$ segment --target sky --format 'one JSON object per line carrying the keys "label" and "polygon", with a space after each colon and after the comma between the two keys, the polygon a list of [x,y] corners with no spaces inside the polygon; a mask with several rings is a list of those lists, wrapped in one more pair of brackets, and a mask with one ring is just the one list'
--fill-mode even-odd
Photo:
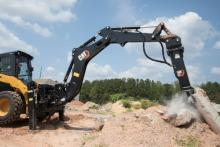
{"label": "sky", "polygon": [[[196,0],[192,1],[180,0],[168,0],[164,1],[154,0],[73,0],[0,0],[0,53],[17,50],[22,50],[34,56],[33,64],[34,68],[33,78],[39,78],[42,67],[42,78],[51,78],[62,82],[70,61],[72,49],[77,47],[94,35],[101,29],[107,26],[146,26],[157,25],[161,22],[165,22],[168,28],[174,33],[181,37],[183,45],[185,49],[184,58],[189,76],[192,85],[197,85],[209,81],[215,81],[220,82],[220,21],[219,17],[220,5],[220,0],[202,1]],[[85,80],[94,80],[98,79],[130,77],[135,78],[150,79],[167,83],[171,83],[176,81],[172,68],[166,65],[149,61],[143,54],[141,44],[133,44],[129,43],[124,47],[117,45],[112,45],[108,47],[89,62],[85,76]],[[146,43],[147,50],[151,56],[160,59],[161,55],[160,47],[154,43]],[[143,29],[144,32],[152,32],[152,29]]]}

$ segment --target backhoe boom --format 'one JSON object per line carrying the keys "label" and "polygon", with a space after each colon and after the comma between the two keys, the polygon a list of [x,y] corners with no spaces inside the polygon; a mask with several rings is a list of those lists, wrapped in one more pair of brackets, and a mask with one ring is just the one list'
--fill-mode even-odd
{"label": "backhoe boom", "polygon": [[[97,37],[93,37],[84,43],[84,44],[77,48],[73,49],[71,62],[66,74],[64,81],[66,83],[72,69],[72,73],[70,81],[66,85],[66,102],[71,101],[80,91],[85,73],[87,65],[92,58],[93,58],[106,47],[111,44],[119,44],[123,46],[127,43],[134,42],[138,42],[143,43],[143,47],[145,56],[154,61],[164,63],[169,65],[173,67],[175,75],[179,81],[181,89],[189,95],[193,93],[193,89],[190,84],[185,66],[183,59],[183,55],[184,49],[181,42],[181,38],[173,34],[165,27],[164,23],[160,23],[152,33],[145,33],[141,32],[142,27],[127,27],[115,28],[107,27],[99,31],[98,34],[102,39],[97,40]],[[163,61],[153,59],[147,55],[145,48],[145,42],[157,42],[161,44],[163,56]],[[170,56],[172,64],[168,63],[165,58],[163,44],[161,43],[165,43],[167,51],[168,56]],[[163,30],[167,35],[161,35]]]}

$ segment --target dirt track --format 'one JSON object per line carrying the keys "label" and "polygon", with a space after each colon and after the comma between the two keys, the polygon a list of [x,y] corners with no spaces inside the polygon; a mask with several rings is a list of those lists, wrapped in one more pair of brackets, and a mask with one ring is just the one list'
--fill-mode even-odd
{"label": "dirt track", "polygon": [[82,144],[82,136],[86,133],[94,131],[94,120],[87,118],[86,119],[84,115],[73,113],[75,114],[68,113],[68,118],[67,116],[67,121],[63,123],[58,121],[57,117],[56,117],[52,120],[49,122],[42,123],[40,126],[40,131],[34,131],[36,132],[29,131],[27,126],[28,124],[27,120],[21,120],[18,125],[12,126],[15,128],[1,128],[0,140],[1,146],[8,147],[50,147],[55,146],[53,147],[64,146],[71,146],[69,145],[81,146]]}
{"label": "dirt track", "polygon": [[[220,137],[212,132],[206,124],[196,123],[184,128],[176,128],[162,120],[160,115],[155,111],[164,108],[160,106],[152,107],[146,110],[138,110],[117,115],[112,114],[112,113],[95,110],[96,111],[82,111],[81,108],[83,105],[70,104],[70,107],[74,107],[74,109],[67,109],[65,113],[66,117],[66,122],[58,122],[57,116],[53,116],[51,121],[40,123],[40,131],[32,132],[28,131],[27,119],[23,119],[18,123],[7,128],[3,127],[0,128],[0,141],[1,147],[65,147],[74,146],[78,147],[82,146],[95,147],[101,146],[102,147],[113,147],[117,146],[122,147],[126,146],[127,147],[133,146],[154,147],[160,146],[167,147],[173,147],[187,144],[187,139],[190,138],[196,146],[209,147],[213,147],[220,146]],[[97,127],[104,122],[105,125],[101,131],[97,131]]]}

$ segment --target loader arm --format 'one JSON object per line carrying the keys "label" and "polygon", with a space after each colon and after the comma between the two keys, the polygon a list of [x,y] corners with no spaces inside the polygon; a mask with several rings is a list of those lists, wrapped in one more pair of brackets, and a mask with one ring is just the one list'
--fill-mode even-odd
{"label": "loader arm", "polygon": [[[183,55],[184,49],[181,42],[181,38],[176,35],[172,34],[166,27],[164,23],[160,23],[155,29],[152,33],[142,33],[142,27],[128,27],[114,28],[108,27],[104,28],[98,32],[99,40],[97,37],[93,37],[84,43],[84,44],[77,48],[74,48],[72,52],[72,59],[68,69],[65,76],[64,81],[66,84],[66,98],[65,102],[71,101],[80,91],[85,73],[87,65],[91,59],[92,59],[100,52],[105,48],[111,44],[119,44],[123,46],[127,43],[133,42],[135,43],[140,42],[138,43],[143,43],[143,47],[145,56],[154,61],[164,63],[169,65],[174,68],[174,73],[178,80],[181,88],[181,90],[185,91],[188,95],[192,94],[194,91],[190,84],[184,62]],[[166,50],[168,55],[171,59],[171,65],[166,61],[164,55],[164,51],[163,54],[164,61],[159,61],[154,59],[148,56],[145,50],[145,42],[157,42],[161,44],[163,50],[163,44],[167,45],[166,46]],[[72,70],[71,78],[69,82],[67,83],[68,78],[71,72]],[[165,35],[161,35],[163,31]]]}

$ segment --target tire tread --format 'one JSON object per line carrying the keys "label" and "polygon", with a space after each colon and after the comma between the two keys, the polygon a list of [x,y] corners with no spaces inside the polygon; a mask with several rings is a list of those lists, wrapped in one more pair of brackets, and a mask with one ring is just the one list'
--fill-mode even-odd
{"label": "tire tread", "polygon": [[23,103],[21,96],[16,92],[12,91],[2,91],[4,92],[0,92],[0,96],[2,95],[6,95],[12,99],[13,99],[14,103],[14,110],[6,119],[2,120],[0,120],[0,125],[3,125],[10,124],[19,119],[21,112],[22,114],[23,106],[24,106]]}

